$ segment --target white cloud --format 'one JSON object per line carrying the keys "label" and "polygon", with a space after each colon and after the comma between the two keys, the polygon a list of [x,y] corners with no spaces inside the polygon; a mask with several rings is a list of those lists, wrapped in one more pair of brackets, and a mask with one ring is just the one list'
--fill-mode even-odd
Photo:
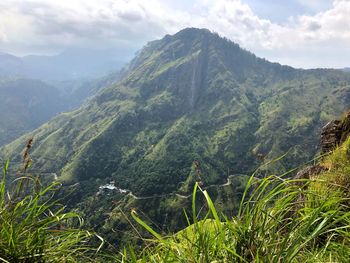
{"label": "white cloud", "polygon": [[1,29],[0,32],[0,43],[5,42],[7,41],[7,37],[3,31]]}
{"label": "white cloud", "polygon": [[211,3],[208,7],[207,12],[204,16],[200,17],[198,24],[202,27],[206,27],[213,30],[238,42],[244,46],[250,48],[256,47],[258,46],[264,48],[271,48],[273,44],[272,42],[273,38],[272,32],[281,27],[265,19],[261,19],[257,16],[256,16],[248,5],[243,3],[239,0],[218,0]]}
{"label": "white cloud", "polygon": [[[166,1],[154,0],[95,0],[29,0],[25,1],[15,0],[3,0],[0,4],[0,49],[7,49],[15,51],[36,50],[57,50],[73,46],[96,47],[104,47],[113,46],[134,49],[141,47],[145,42],[190,26],[208,28],[229,38],[254,52],[267,58],[296,66],[312,67],[319,66],[330,66],[337,67],[350,65],[350,52],[347,52],[350,46],[350,1],[344,0],[335,0],[332,7],[326,11],[320,12],[315,15],[302,15],[292,18],[289,23],[283,25],[274,23],[269,20],[259,18],[243,0],[197,0],[190,10],[170,8]],[[327,2],[326,0],[318,1],[306,1],[316,9]]]}
{"label": "white cloud", "polygon": [[[4,0],[0,5],[0,27],[7,29],[5,33],[8,37],[8,42],[15,46],[21,46],[24,39],[27,45],[23,45],[24,49],[28,46],[37,47],[41,48],[45,44],[53,49],[61,47],[78,46],[84,45],[91,46],[97,46],[127,45],[139,47],[141,42],[155,38],[168,32],[168,29],[176,26],[177,19],[187,14],[172,12],[157,2],[152,0],[146,2],[141,0],[127,1],[129,0],[103,0],[99,1],[77,0],[62,0],[58,1],[40,0],[23,1],[17,0]],[[167,13],[172,14],[168,17]]]}
{"label": "white cloud", "polygon": [[248,5],[239,0],[217,0],[209,4],[208,13],[202,21],[202,26],[210,28],[239,43],[243,46],[261,55],[265,55],[269,59],[299,67],[343,67],[350,66],[350,1],[344,0],[340,0],[334,1],[332,8],[326,11],[317,13],[316,15],[302,15],[291,20],[291,22],[285,25],[281,25],[273,23],[269,20],[261,19],[254,14]]}
{"label": "white cloud", "polygon": [[[279,53],[285,52],[291,54],[290,58],[285,62],[295,65],[310,67],[320,67],[324,66],[335,67],[344,67],[350,65],[350,1],[340,0],[334,2],[332,8],[324,12],[320,12],[313,16],[299,16],[293,23],[281,28],[277,31],[272,33],[279,41],[279,45],[275,45]],[[296,55],[294,63],[292,57]]]}

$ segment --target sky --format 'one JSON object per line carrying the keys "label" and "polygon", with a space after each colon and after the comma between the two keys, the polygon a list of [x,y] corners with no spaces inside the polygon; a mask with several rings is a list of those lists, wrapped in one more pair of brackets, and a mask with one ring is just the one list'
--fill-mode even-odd
{"label": "sky", "polygon": [[31,54],[54,54],[70,48],[104,49],[109,48],[115,49],[130,57],[149,41],[160,38],[167,34],[173,34],[186,27],[206,28],[228,38],[254,53],[271,61],[302,68],[331,67],[335,68],[350,67],[350,0],[176,0],[30,0],[0,0],[0,51],[21,56]]}

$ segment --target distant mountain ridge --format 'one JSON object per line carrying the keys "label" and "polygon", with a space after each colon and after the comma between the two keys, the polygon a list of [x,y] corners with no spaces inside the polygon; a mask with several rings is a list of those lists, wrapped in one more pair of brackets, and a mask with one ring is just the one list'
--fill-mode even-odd
{"label": "distant mountain ridge", "polygon": [[36,128],[64,109],[64,102],[61,100],[60,93],[56,88],[38,80],[24,79],[10,79],[0,78],[0,131],[0,146],[10,142],[27,132]]}
{"label": "distant mountain ridge", "polygon": [[98,91],[102,87],[117,80],[120,77],[118,72],[124,63],[119,59],[125,59],[112,50],[103,50],[95,51],[79,49],[71,49],[55,56],[27,56],[22,58],[0,52],[0,94],[2,114],[0,118],[0,146],[10,142],[27,132],[31,131],[61,112],[65,111],[69,111],[81,105],[87,99]]}
{"label": "distant mountain ridge", "polygon": [[0,77],[9,76],[7,75],[15,76],[20,75],[22,71],[23,65],[23,61],[19,58],[17,57],[6,53],[0,52]]}
{"label": "distant mountain ridge", "polygon": [[40,80],[12,77],[8,75],[0,78],[0,99],[1,103],[0,108],[1,112],[0,121],[0,146],[8,143],[16,139],[24,134],[37,128],[42,124],[48,121],[56,115],[62,112],[70,111],[80,106],[103,87],[112,83],[116,82],[119,77],[119,73],[118,72],[108,75],[102,78],[95,79],[69,80],[57,82],[55,86]]}
{"label": "distant mountain ridge", "polygon": [[107,49],[105,50],[100,50],[80,49],[76,48],[67,50],[56,55],[47,56],[31,55],[20,57],[15,56],[5,53],[0,53],[0,76],[9,75],[15,77],[38,79],[46,81],[54,81],[71,80],[85,78],[92,79],[105,76],[106,74],[119,71],[124,64],[127,58],[119,52]]}

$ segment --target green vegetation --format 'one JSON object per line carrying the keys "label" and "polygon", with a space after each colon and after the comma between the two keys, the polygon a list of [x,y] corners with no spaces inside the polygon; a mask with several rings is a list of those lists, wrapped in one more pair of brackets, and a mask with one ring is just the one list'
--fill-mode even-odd
{"label": "green vegetation", "polygon": [[[196,182],[189,200],[190,210],[183,210],[183,217],[189,226],[173,234],[158,232],[140,210],[130,207],[132,222],[129,218],[128,224],[145,237],[141,246],[133,244],[113,253],[98,253],[103,244],[96,249],[89,243],[93,235],[89,232],[81,229],[81,225],[74,223],[74,219],[82,220],[75,213],[67,212],[57,201],[58,182],[51,184],[47,187],[42,187],[38,179],[28,175],[17,178],[13,183],[13,187],[9,189],[7,177],[8,173],[8,161],[4,166],[4,175],[0,184],[0,261],[5,262],[132,262],[137,263],[184,262],[189,263],[222,262],[345,262],[350,256],[350,198],[349,194],[350,136],[344,143],[330,154],[321,158],[320,163],[329,169],[310,179],[288,179],[289,173],[278,176],[273,175],[263,178],[240,176],[234,176],[225,185],[203,188]],[[226,211],[218,210],[212,195],[221,196],[230,183],[239,194],[240,203],[234,216],[229,216]],[[31,162],[28,152],[31,146],[30,140],[23,155],[25,161],[21,172],[25,173]],[[170,192],[164,200],[167,206],[178,197]],[[199,170],[198,162],[192,165],[194,172]],[[208,193],[213,189],[222,188],[217,192]],[[126,203],[134,205],[129,199]],[[126,239],[129,243],[136,240]],[[151,201],[147,199],[143,205]],[[148,234],[142,232],[142,227]]]}
{"label": "green vegetation", "polygon": [[335,195],[338,195],[341,200],[342,198],[343,205],[346,207],[350,207],[350,154],[350,137],[330,155],[326,156],[322,162],[323,165],[329,169],[329,170],[325,172],[318,176],[316,181],[310,184],[310,189],[317,193],[319,197],[327,198],[328,193],[331,192]]}
{"label": "green vegetation", "polygon": [[[30,134],[23,136],[0,150],[3,159],[10,159],[13,164],[20,161],[18,154],[27,138],[34,136],[35,144],[32,156],[35,161],[31,170],[46,173],[55,173],[64,185],[72,185],[69,189],[75,196],[68,201],[69,207],[82,213],[89,226],[107,234],[111,243],[126,239],[123,231],[128,220],[124,216],[133,207],[147,214],[159,231],[174,232],[184,226],[187,220],[176,220],[182,212],[182,207],[189,207],[191,202],[177,195],[189,196],[197,178],[192,166],[195,161],[200,164],[201,180],[205,187],[225,184],[230,175],[250,174],[264,164],[288,152],[285,158],[257,174],[260,178],[272,173],[279,174],[301,165],[315,156],[321,127],[328,121],[338,115],[349,106],[350,74],[341,71],[321,69],[313,70],[303,70],[268,62],[242,49],[237,45],[206,30],[186,29],[176,34],[150,43],[142,49],[122,74],[120,81],[100,89],[90,101],[77,110],[59,115]],[[218,188],[213,187],[208,190],[218,208],[224,210],[227,203],[233,214],[237,212],[242,191],[237,191],[232,185]],[[97,195],[100,186],[113,181],[118,188],[129,190],[137,197],[151,197],[144,200],[136,199],[131,195],[114,191]]]}
{"label": "green vegetation", "polygon": [[119,78],[118,73],[94,80],[74,80],[61,83],[54,82],[49,84],[43,81],[25,78],[0,76],[0,112],[2,113],[0,116],[0,146],[7,144],[26,133],[30,132],[60,113],[70,110],[79,106],[89,97],[98,92],[98,90],[113,83]]}
{"label": "green vegetation", "polygon": [[345,145],[326,158],[332,161],[333,166],[331,170],[311,180],[302,180],[284,179],[284,177],[272,176],[257,180],[252,176],[247,184],[237,217],[228,218],[224,215],[220,216],[206,190],[199,189],[206,199],[208,210],[203,220],[198,221],[197,217],[202,217],[196,208],[197,188],[196,184],[193,194],[192,208],[194,221],[185,229],[171,236],[162,236],[155,231],[140,218],[137,212],[133,211],[132,215],[138,223],[153,235],[155,239],[145,241],[150,245],[138,254],[131,248],[125,251],[122,257],[121,262],[225,262],[346,262],[350,257],[350,226],[349,185],[349,159],[350,137]]}
{"label": "green vegetation", "polygon": [[14,181],[10,183],[10,178],[7,178],[8,174],[8,161],[4,166],[4,172],[0,184],[0,262],[94,262],[94,254],[98,251],[88,244],[94,235],[87,231],[81,230],[82,219],[75,213],[69,212],[65,213],[65,207],[59,204],[55,197],[55,194],[61,184],[55,182],[44,188],[40,183],[39,179],[28,175],[24,176],[18,173]]}

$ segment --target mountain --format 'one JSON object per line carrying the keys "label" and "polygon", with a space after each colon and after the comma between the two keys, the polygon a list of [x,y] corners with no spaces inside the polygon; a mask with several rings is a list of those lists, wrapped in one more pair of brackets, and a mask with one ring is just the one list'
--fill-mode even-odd
{"label": "mountain", "polygon": [[32,78],[45,80],[46,81],[56,81],[80,79],[88,78],[89,79],[102,77],[110,73],[119,71],[125,63],[125,57],[115,50],[101,50],[79,49],[68,49],[58,55],[50,56],[42,56],[34,55],[26,56],[22,58],[24,65],[24,75]]}
{"label": "mountain", "polygon": [[19,58],[17,57],[6,53],[0,52],[0,77],[7,76],[16,76],[22,74],[23,70],[23,61]]}
{"label": "mountain", "polygon": [[[116,53],[111,51],[102,50],[95,52],[78,49],[66,51],[61,54],[54,56],[29,56],[21,58],[5,53],[0,53],[0,97],[2,104],[0,108],[3,115],[0,118],[0,146],[10,142],[27,132],[31,131],[50,119],[58,113],[64,111],[69,111],[82,105],[89,97],[93,95],[101,88],[117,80],[119,76],[118,71],[113,71],[121,68],[122,63]],[[106,74],[112,71],[115,73],[112,74]]]}
{"label": "mountain", "polygon": [[[79,109],[59,115],[33,132],[22,137],[3,148],[1,152],[12,159],[13,163],[21,161],[19,155],[28,137],[35,137],[32,157],[35,161],[32,169],[58,174],[60,180],[67,184],[79,182],[70,203],[79,206],[95,224],[106,227],[107,231],[119,224],[120,214],[109,202],[117,203],[129,208],[133,205],[151,213],[151,217],[161,224],[173,209],[182,210],[184,197],[190,192],[195,181],[201,181],[204,186],[231,185],[228,192],[217,190],[215,199],[226,200],[235,193],[237,184],[230,184],[229,175],[250,174],[260,167],[260,176],[273,171],[286,171],[312,159],[318,151],[318,135],[322,126],[350,106],[350,74],[337,70],[325,69],[303,70],[268,62],[241,48],[236,44],[205,29],[190,28],[147,44],[130,63],[121,75],[120,81],[100,89],[95,96]],[[119,194],[95,196],[100,187],[112,180],[114,187],[120,190]],[[283,159],[268,166],[262,165],[288,152]],[[154,196],[159,199],[145,198]]]}
{"label": "mountain", "polygon": [[27,132],[32,130],[47,121],[53,116],[63,110],[64,104],[60,98],[59,91],[55,88],[39,80],[23,79],[6,79],[2,78],[0,81],[0,113],[0,146],[10,142]]}
{"label": "mountain", "polygon": [[[56,158],[55,164],[46,163],[38,164],[39,168],[56,170],[64,180],[84,180],[92,178],[116,178],[121,186],[145,194],[175,190],[178,182],[188,179],[192,162],[196,159],[202,163],[208,182],[221,181],[229,168],[231,173],[250,173],[261,163],[260,158],[267,158],[283,154],[293,146],[292,152],[286,158],[291,165],[296,165],[301,158],[311,157],[316,153],[314,136],[324,122],[332,116],[344,110],[350,101],[349,88],[350,75],[334,70],[299,70],[266,61],[242,49],[237,45],[206,30],[188,29],[148,44],[130,64],[121,81],[117,84],[103,89],[88,104],[73,112],[62,114],[33,133],[36,139],[36,145],[33,157]],[[24,140],[23,138],[5,149],[10,149]],[[159,188],[153,186],[154,177],[159,182]]]}
{"label": "mountain", "polygon": [[76,48],[66,50],[59,54],[50,56],[30,55],[22,57],[17,57],[10,54],[0,52],[0,76],[9,76],[23,78],[37,79],[54,84],[60,81],[72,80],[91,79],[99,78],[111,73],[119,71],[125,63],[125,62],[129,58],[120,52],[112,49],[100,50],[80,49]]}
{"label": "mountain", "polygon": [[120,71],[112,73],[104,75],[106,76],[95,78],[87,78],[68,80],[70,79],[58,81],[53,82],[53,84],[60,92],[63,101],[66,105],[65,111],[74,109],[80,106],[87,101],[91,97],[95,95],[98,91],[106,86],[111,85],[116,82],[117,82],[120,77],[121,73]]}
{"label": "mountain", "polygon": [[37,128],[42,124],[46,122],[59,113],[72,110],[80,106],[103,87],[111,84],[117,81],[120,73],[115,73],[102,78],[92,79],[68,80],[57,82],[55,86],[51,85],[39,80],[11,77],[0,77],[0,99],[1,103],[0,108],[2,114],[0,117],[0,146],[8,143],[16,139],[24,134]]}

